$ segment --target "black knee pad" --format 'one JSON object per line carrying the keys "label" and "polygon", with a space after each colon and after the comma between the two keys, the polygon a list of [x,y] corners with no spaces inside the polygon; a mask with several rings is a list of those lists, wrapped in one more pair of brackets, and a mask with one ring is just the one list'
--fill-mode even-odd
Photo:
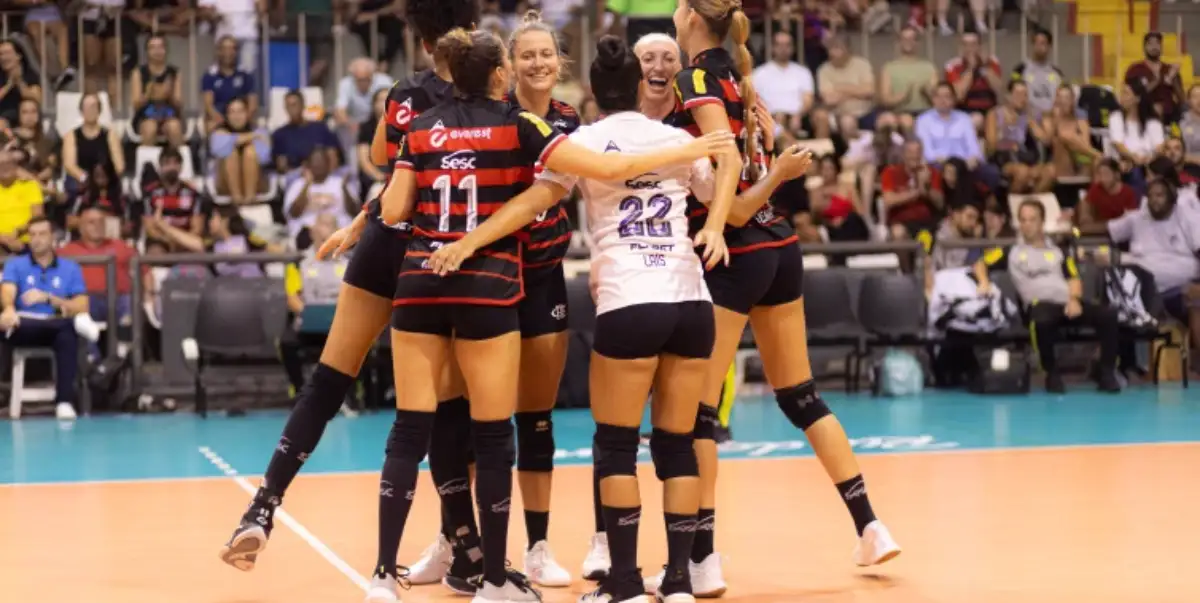
{"label": "black knee pad", "polygon": [[694,433],[693,435],[695,440],[715,440],[716,429],[720,424],[720,419],[718,409],[701,403],[699,409],[696,419]]}
{"label": "black knee pad", "polygon": [[812,380],[791,387],[775,390],[776,401],[782,411],[791,423],[802,430],[806,430],[822,418],[832,413],[816,390],[815,384]]}
{"label": "black knee pad", "polygon": [[429,449],[429,465],[432,478],[438,484],[468,475],[468,466],[472,459],[467,452],[471,447],[471,423],[468,406],[465,399],[459,398],[454,400],[440,403],[435,414],[432,436]]}
{"label": "black knee pad", "polygon": [[515,462],[515,444],[513,434],[512,420],[502,420],[500,421],[472,421],[471,428],[475,448],[477,468],[481,470],[493,469],[502,470],[511,470]]}
{"label": "black knee pad", "polygon": [[594,437],[593,446],[594,467],[598,479],[602,479],[612,476],[636,476],[636,468],[638,448],[640,443],[640,436],[637,428],[615,426],[604,424],[598,424]]}
{"label": "black knee pad", "polygon": [[386,451],[386,457],[420,462],[424,458],[429,447],[434,421],[434,413],[402,410],[396,410],[396,418],[388,437]]}
{"label": "black knee pad", "polygon": [[296,406],[303,406],[311,411],[314,416],[327,423],[337,415],[346,397],[350,392],[354,382],[354,377],[340,372],[324,364],[318,364],[313,373],[307,387],[308,391],[301,392]]}
{"label": "black knee pad", "polygon": [[517,450],[517,467],[519,471],[540,472],[551,472],[553,468],[553,460],[555,449],[551,411],[538,411],[536,412],[524,412],[515,414],[516,424]]}
{"label": "black knee pad", "polygon": [[693,445],[694,439],[693,434],[677,434],[655,428],[652,433],[649,446],[657,477],[662,481],[683,477],[698,477],[698,463]]}

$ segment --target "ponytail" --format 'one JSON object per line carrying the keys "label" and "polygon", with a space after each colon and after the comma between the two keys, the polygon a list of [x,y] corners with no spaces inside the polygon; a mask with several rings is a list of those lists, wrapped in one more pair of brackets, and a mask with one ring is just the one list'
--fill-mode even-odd
{"label": "ponytail", "polygon": [[734,45],[733,57],[740,75],[739,90],[744,109],[743,124],[745,135],[745,146],[744,164],[748,166],[749,181],[757,181],[760,175],[757,160],[759,153],[755,112],[758,96],[752,82],[753,61],[746,44],[749,38],[751,25],[749,20],[740,8],[735,8],[731,15],[730,38]]}

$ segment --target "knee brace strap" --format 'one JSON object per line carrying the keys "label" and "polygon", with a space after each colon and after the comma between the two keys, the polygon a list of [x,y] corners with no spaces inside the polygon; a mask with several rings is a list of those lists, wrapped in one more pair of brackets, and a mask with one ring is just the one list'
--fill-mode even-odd
{"label": "knee brace strap", "polygon": [[650,451],[657,477],[662,481],[683,477],[698,477],[698,463],[693,445],[694,439],[693,434],[677,434],[654,428],[650,440]]}
{"label": "knee brace strap", "polygon": [[794,425],[802,430],[806,430],[819,420],[832,413],[816,390],[815,383],[811,380],[804,383],[787,388],[775,390],[776,401],[784,414]]}
{"label": "knee brace strap", "polygon": [[538,411],[536,412],[524,412],[515,414],[517,441],[517,466],[519,471],[540,472],[551,472],[553,468],[553,459],[555,451],[555,444],[551,411]]}
{"label": "knee brace strap", "polygon": [[354,378],[324,364],[318,364],[305,390],[299,393],[297,406],[303,406],[308,409],[317,417],[326,423],[336,417],[346,397],[350,392],[354,382]]}
{"label": "knee brace strap", "polygon": [[695,424],[694,434],[694,439],[699,440],[715,440],[716,429],[720,424],[719,410],[701,402]]}
{"label": "knee brace strap", "polygon": [[420,461],[424,459],[429,446],[434,420],[434,413],[402,410],[397,410],[396,417],[388,437],[386,449],[386,456],[390,458]]}
{"label": "knee brace strap", "polygon": [[472,439],[475,443],[476,461],[478,469],[500,469],[511,470],[515,460],[515,444],[513,436],[513,426],[511,420],[499,421],[471,421]]}
{"label": "knee brace strap", "polygon": [[594,466],[598,479],[602,479],[612,476],[636,476],[636,467],[638,448],[640,441],[640,436],[637,428],[615,426],[604,424],[598,424],[594,438],[593,445]]}

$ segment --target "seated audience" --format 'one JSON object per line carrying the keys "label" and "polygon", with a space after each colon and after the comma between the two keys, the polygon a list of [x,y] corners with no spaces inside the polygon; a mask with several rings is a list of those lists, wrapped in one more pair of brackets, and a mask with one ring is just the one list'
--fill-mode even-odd
{"label": "seated audience", "polygon": [[[200,235],[174,227],[164,219],[161,210],[149,218],[157,231],[162,233],[175,247],[189,252],[238,255],[267,251],[278,252],[283,250],[270,244],[249,231],[236,207],[225,205],[211,205],[205,218],[205,229]],[[254,262],[239,263],[219,263],[211,265],[212,273],[219,276],[229,275],[255,278],[264,276],[262,266]]]}
{"label": "seated audience", "polygon": [[0,250],[9,253],[18,253],[25,249],[26,228],[32,219],[43,215],[43,197],[41,189],[35,181],[22,179],[11,151],[0,150]]}
{"label": "seated audience", "polygon": [[116,132],[100,124],[101,106],[99,97],[94,94],[86,94],[81,97],[79,109],[84,123],[65,134],[63,140],[63,163],[67,178],[64,187],[69,195],[79,191],[96,165],[103,163],[110,163],[118,174],[123,174],[125,170],[124,155],[121,148],[119,137]]}
{"label": "seated audience", "polygon": [[[195,234],[202,233],[204,226],[202,211],[204,200],[200,192],[181,179],[182,157],[178,151],[169,147],[161,154],[159,162],[158,178],[147,187],[143,196],[144,205],[141,214],[143,232],[148,240],[153,240],[166,244],[170,248],[168,237],[156,228],[158,222],[162,222],[172,227]],[[158,216],[153,220],[147,219]]]}
{"label": "seated audience", "polygon": [[809,194],[811,215],[825,228],[829,241],[865,241],[870,239],[870,233],[866,222],[863,217],[866,210],[861,203],[852,173],[848,180],[843,180],[840,161],[833,155],[825,155],[819,159],[819,178],[814,178],[812,182],[819,183]]}
{"label": "seated audience", "polygon": [[[839,34],[830,37],[827,43],[830,59],[817,70],[818,83],[817,87],[824,106],[835,115],[849,115],[858,120],[860,127],[870,130],[874,129],[874,103],[876,92],[874,70],[866,59],[851,54],[845,37]],[[812,119],[817,120],[817,116],[813,114]]]}
{"label": "seated audience", "polygon": [[[271,134],[271,146],[275,170],[282,175],[300,169],[316,148],[323,147],[331,165],[336,167],[338,163],[337,149],[339,140],[323,121],[311,121],[306,119],[304,113],[305,106],[303,97],[299,91],[291,90],[285,97],[285,108],[289,121]],[[383,90],[384,99],[387,91]],[[374,134],[373,127],[369,133]]]}
{"label": "seated audience", "polygon": [[1187,106],[1182,118],[1176,127],[1178,131],[1178,137],[1183,140],[1188,163],[1200,165],[1200,84],[1194,84],[1189,88],[1187,96]]}
{"label": "seated audience", "polygon": [[160,136],[165,137],[167,144],[176,148],[184,145],[183,105],[182,84],[177,68],[167,63],[167,39],[159,34],[152,34],[145,43],[147,62],[130,73],[130,98],[134,113],[132,125],[144,145],[157,145]]}
{"label": "seated audience", "polygon": [[1090,178],[1093,171],[1093,165],[1103,157],[1102,153],[1092,145],[1090,124],[1087,119],[1080,115],[1076,107],[1075,93],[1070,86],[1064,84],[1056,90],[1054,103],[1049,112],[1043,115],[1040,123],[1033,126],[1035,137],[1050,151],[1050,158],[1056,177],[1061,178],[1083,177]]}
{"label": "seated audience", "polygon": [[205,132],[212,132],[224,124],[229,104],[236,99],[241,99],[248,114],[255,115],[260,105],[254,76],[238,67],[239,43],[233,37],[223,36],[217,43],[216,61],[203,76],[201,86],[203,93],[205,117]]}
{"label": "seated audience", "polygon": [[1010,214],[1007,205],[1000,202],[994,196],[985,203],[983,217],[983,239],[1004,239],[1016,237],[1016,233],[1009,221]]}
{"label": "seated audience", "polygon": [[1145,34],[1143,41],[1144,60],[1133,63],[1125,71],[1124,84],[1146,92],[1145,99],[1153,116],[1165,124],[1173,124],[1178,121],[1183,104],[1183,80],[1179,64],[1166,64],[1162,59],[1163,35],[1159,32],[1153,31]]}
{"label": "seated audience", "polygon": [[1014,80],[1009,83],[1005,103],[988,112],[985,129],[985,139],[993,163],[1000,167],[1002,174],[1010,180],[1009,190],[1014,193],[1047,192],[1053,188],[1055,177],[1052,164],[1041,164],[1037,152],[1029,145],[1032,138],[1030,128],[1031,118],[1028,106],[1028,86],[1022,81]]}
{"label": "seated audience", "polygon": [[217,130],[212,133],[209,141],[211,154],[218,160],[217,179],[217,194],[229,196],[234,205],[254,202],[261,191],[260,185],[264,183],[262,167],[270,162],[270,137],[266,130],[255,126],[246,101],[238,98],[228,103],[224,120]]}
{"label": "seated audience", "polygon": [[286,192],[284,202],[284,210],[287,220],[289,236],[295,240],[298,248],[308,247],[308,236],[305,232],[321,214],[332,214],[340,227],[347,225],[358,211],[360,206],[349,190],[345,178],[332,173],[327,157],[323,149],[318,149],[313,151],[307,162],[308,167],[304,169],[302,178],[291,183]]}
{"label": "seated audience", "polygon": [[373,100],[373,110],[370,122],[359,129],[359,134],[356,144],[357,165],[359,174],[360,200],[364,202],[369,201],[366,197],[374,184],[387,182],[387,173],[371,161],[370,149],[378,123],[386,111],[387,90],[378,91]]}
{"label": "seated audience", "polygon": [[10,125],[18,122],[21,101],[26,99],[41,103],[43,94],[39,77],[13,41],[9,40],[0,40],[0,119]]}
{"label": "seated audience", "polygon": [[1165,141],[1159,160],[1166,160],[1174,171],[1178,178],[1177,186],[1190,187],[1200,183],[1200,162],[1194,161],[1200,157],[1190,159],[1186,153],[1184,143],[1180,138],[1172,137]]}
{"label": "seated audience", "polygon": [[1186,209],[1178,204],[1175,187],[1165,179],[1156,178],[1149,183],[1146,206],[1107,222],[1108,233],[1116,243],[1129,243],[1129,253],[1122,256],[1122,260],[1140,265],[1153,275],[1156,286],[1169,313],[1182,322],[1190,325],[1193,342],[1200,342],[1200,211]]}
{"label": "seated audience", "polygon": [[10,129],[12,148],[22,150],[26,160],[20,166],[25,169],[43,186],[43,192],[51,184],[57,170],[60,166],[60,160],[57,148],[58,142],[51,133],[47,133],[43,127],[41,109],[38,102],[28,99],[22,99],[18,119]]}
{"label": "seated audience", "polygon": [[934,108],[921,114],[916,121],[915,134],[923,144],[925,159],[928,163],[939,165],[953,158],[962,159],[981,181],[993,189],[999,182],[999,169],[986,163],[975,126],[967,114],[954,108],[954,90],[947,82],[937,85],[934,97]]}
{"label": "seated audience", "polygon": [[919,231],[934,228],[944,206],[944,199],[940,171],[934,166],[928,165],[925,160],[921,140],[910,140],[904,144],[903,163],[890,165],[884,169],[881,178],[886,223],[893,239],[912,239]]}
{"label": "seated audience", "polygon": [[1126,84],[1122,88],[1119,99],[1122,109],[1110,115],[1109,128],[1109,139],[1114,155],[1119,161],[1125,178],[1139,195],[1144,194],[1146,177],[1145,168],[1156,157],[1165,141],[1163,124],[1156,116],[1148,96]]}
{"label": "seated audience", "polygon": [[1057,91],[1067,80],[1062,70],[1050,62],[1053,43],[1053,38],[1050,32],[1038,28],[1032,35],[1029,58],[1017,66],[1012,73],[1012,79],[1022,81],[1029,87],[1029,105],[1034,119],[1039,120],[1053,108]]}
{"label": "seated audience", "polygon": [[66,223],[68,230],[75,231],[79,226],[80,218],[84,210],[91,208],[100,209],[109,216],[116,219],[120,225],[117,236],[125,236],[133,233],[124,229],[129,222],[128,205],[123,192],[121,180],[117,177],[109,163],[105,162],[96,165],[91,172],[82,192],[76,196],[70,213],[67,217]]}
{"label": "seated audience", "polygon": [[88,299],[80,265],[70,259],[58,257],[55,252],[53,228],[48,219],[39,216],[28,222],[29,253],[10,258],[5,262],[0,290],[0,331],[9,345],[20,347],[49,347],[53,349],[55,363],[57,414],[60,418],[71,419],[75,418],[76,378],[79,363],[78,352],[79,341],[73,319],[76,315],[88,313]]}
{"label": "seated audience", "polygon": [[1020,235],[1016,244],[1006,249],[993,249],[975,264],[975,274],[981,293],[992,290],[989,270],[1008,270],[1031,323],[1030,330],[1036,334],[1035,340],[1041,364],[1046,375],[1046,390],[1052,393],[1065,393],[1065,386],[1057,366],[1054,346],[1061,337],[1063,327],[1083,322],[1093,328],[1100,342],[1099,389],[1106,392],[1119,392],[1121,388],[1114,375],[1117,360],[1118,330],[1117,314],[1110,308],[1083,300],[1083,288],[1071,246],[1061,248],[1053,243],[1044,230],[1045,210],[1042,204],[1034,199],[1021,202],[1017,213]]}
{"label": "seated audience", "polygon": [[802,121],[814,108],[815,85],[812,73],[805,67],[793,61],[794,51],[794,43],[792,35],[786,31],[779,31],[774,34],[771,49],[772,59],[756,68],[753,73],[754,86],[760,97],[776,121],[788,132],[794,135],[802,130],[809,130],[802,125]]}
{"label": "seated audience", "polygon": [[944,79],[951,87],[957,108],[969,114],[976,129],[982,129],[984,116],[997,105],[999,96],[1003,89],[1002,70],[999,62],[996,58],[985,55],[979,34],[971,32],[962,33],[960,44],[961,55],[947,62],[944,69]]}
{"label": "seated audience", "polygon": [[1138,210],[1139,199],[1131,187],[1122,181],[1117,160],[1107,157],[1097,163],[1095,180],[1088,189],[1085,197],[1079,205],[1078,224],[1085,232],[1093,233],[1102,231],[1110,221],[1119,218],[1128,212]]}
{"label": "seated audience", "polygon": [[962,203],[951,207],[948,217],[938,224],[936,231],[930,232],[926,231],[917,236],[922,239],[930,256],[926,265],[931,278],[933,271],[971,266],[982,257],[982,250],[975,248],[942,247],[941,243],[978,238],[982,230],[980,206],[973,203]]}
{"label": "seated audience", "polygon": [[[131,324],[131,299],[130,260],[138,253],[120,238],[114,236],[108,225],[111,218],[109,213],[97,206],[90,206],[83,210],[79,220],[80,237],[60,248],[59,253],[63,257],[97,255],[111,255],[115,257],[117,265],[116,277],[117,301],[116,313],[119,324]],[[108,320],[108,285],[105,265],[89,264],[82,267],[82,275],[89,298],[89,310],[94,320],[104,322]]]}
{"label": "seated audience", "polygon": [[899,56],[885,64],[881,70],[879,97],[882,108],[897,113],[900,130],[907,133],[912,131],[916,117],[932,107],[931,101],[935,87],[940,79],[937,68],[921,54],[920,37],[916,29],[905,26],[899,33],[898,48]]}

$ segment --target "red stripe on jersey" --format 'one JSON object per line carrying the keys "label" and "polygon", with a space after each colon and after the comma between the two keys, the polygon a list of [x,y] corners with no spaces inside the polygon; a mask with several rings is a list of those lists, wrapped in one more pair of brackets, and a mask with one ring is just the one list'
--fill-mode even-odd
{"label": "red stripe on jersey", "polygon": [[470,305],[497,306],[502,307],[511,306],[522,300],[525,296],[523,292],[510,299],[498,300],[490,298],[464,297],[441,297],[419,298],[407,298],[397,299],[393,301],[393,307],[397,307],[409,305],[459,304]]}
{"label": "red stripe on jersey", "polygon": [[571,240],[571,234],[568,233],[551,240],[526,244],[526,249],[531,250],[535,250],[547,248],[560,244],[568,242]]}
{"label": "red stripe on jersey", "polygon": [[[442,210],[440,202],[422,202],[417,204],[416,209],[416,213],[431,216],[438,216],[442,215]],[[483,216],[488,216],[498,211],[504,204],[504,202],[489,202],[491,203],[479,202],[477,209],[478,215]],[[449,214],[456,216],[462,216],[467,215],[468,209],[466,205],[462,203],[450,203]]]}
{"label": "red stripe on jersey", "polygon": [[456,186],[465,178],[472,176],[476,178],[476,187],[503,187],[521,183],[531,184],[533,180],[533,166],[521,166],[510,168],[499,168],[464,170],[422,170],[416,173],[417,186],[424,188],[431,188],[438,177],[446,175],[450,176],[452,185]]}
{"label": "red stripe on jersey", "polygon": [[408,136],[411,153],[416,154],[451,152],[467,150],[484,151],[517,151],[520,147],[517,127],[513,125],[467,128],[438,128],[411,132]]}
{"label": "red stripe on jersey", "polygon": [[688,110],[694,109],[700,106],[711,104],[724,104],[721,99],[714,97],[699,97],[688,100],[683,104],[684,108]]}
{"label": "red stripe on jersey", "polygon": [[729,247],[729,253],[735,255],[755,251],[760,249],[777,248],[790,244],[794,244],[798,243],[798,235],[794,234],[784,239],[772,241],[767,241],[741,247]]}
{"label": "red stripe on jersey", "polygon": [[545,221],[531,223],[528,229],[540,229],[549,228],[555,226],[560,222],[565,219],[564,211],[560,211],[555,213],[553,217],[548,217]]}
{"label": "red stripe on jersey", "polygon": [[562,143],[567,140],[566,135],[560,134],[558,136],[545,146],[536,163],[538,164],[545,165],[546,161],[554,150]]}
{"label": "red stripe on jersey", "polygon": [[724,79],[720,80],[720,81],[725,98],[730,101],[737,102],[741,101],[740,91],[737,83]]}
{"label": "red stripe on jersey", "polygon": [[536,269],[559,265],[563,262],[563,258],[557,258],[543,262],[528,262],[524,263],[523,268],[526,270]]}
{"label": "red stripe on jersey", "polygon": [[[477,270],[457,270],[452,273],[455,274],[473,276],[481,276],[503,280],[516,283],[520,283],[521,279],[497,273]],[[436,274],[432,270],[424,269],[415,269],[402,272],[397,276],[402,277],[406,277],[424,275],[432,275]]]}
{"label": "red stripe on jersey", "polygon": [[[487,250],[477,250],[474,255],[479,256],[496,258],[516,263],[521,263],[521,258],[515,255],[507,253]],[[430,257],[434,254],[431,252],[409,251],[404,255],[414,257]]]}

